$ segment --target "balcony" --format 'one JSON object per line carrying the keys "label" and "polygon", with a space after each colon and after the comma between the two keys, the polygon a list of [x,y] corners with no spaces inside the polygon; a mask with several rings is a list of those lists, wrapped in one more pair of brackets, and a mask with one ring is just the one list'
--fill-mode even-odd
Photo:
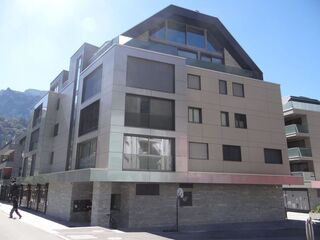
{"label": "balcony", "polygon": [[296,176],[302,176],[305,182],[306,181],[314,181],[316,180],[315,175],[315,173],[313,172],[291,172],[291,175]]}
{"label": "balcony", "polygon": [[303,159],[310,160],[311,156],[312,158],[312,153],[311,148],[307,148],[296,147],[292,148],[289,148],[288,151],[289,160],[299,160]]}
{"label": "balcony", "polygon": [[283,110],[285,111],[295,109],[305,110],[309,111],[313,111],[320,112],[320,105],[308,103],[298,102],[296,102],[290,101],[283,105]]}
{"label": "balcony", "polygon": [[289,138],[300,138],[307,137],[309,132],[308,132],[307,128],[300,124],[293,124],[285,126],[286,137]]}

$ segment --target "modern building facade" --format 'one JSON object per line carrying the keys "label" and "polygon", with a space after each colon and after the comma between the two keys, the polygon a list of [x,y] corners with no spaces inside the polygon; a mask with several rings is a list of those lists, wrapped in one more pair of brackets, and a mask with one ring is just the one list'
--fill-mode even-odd
{"label": "modern building facade", "polygon": [[303,211],[309,211],[315,208],[316,205],[320,204],[320,102],[319,100],[302,97],[296,97],[292,96],[290,97],[283,98],[283,109],[288,149],[288,154],[291,173],[292,175],[301,176],[304,178],[304,185],[296,186],[284,186],[285,205],[288,210]]}
{"label": "modern building facade", "polygon": [[176,189],[182,187],[186,196],[181,200],[180,221],[183,225],[227,222],[279,220],[285,218],[282,184],[303,184],[302,177],[290,175],[283,120],[279,85],[264,81],[261,71],[217,18],[171,5],[114,39],[105,43],[100,48],[86,43],[71,57],[69,71],[62,71],[51,84],[49,93],[35,106],[28,133],[23,168],[21,205],[35,209],[57,218],[72,221],[81,221],[94,225],[109,226],[110,217],[120,227],[150,227],[175,225]]}

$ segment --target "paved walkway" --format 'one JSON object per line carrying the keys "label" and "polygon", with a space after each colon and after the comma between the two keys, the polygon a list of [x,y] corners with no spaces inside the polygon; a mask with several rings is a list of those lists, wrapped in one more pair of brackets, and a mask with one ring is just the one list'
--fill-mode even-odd
{"label": "paved walkway", "polygon": [[[93,239],[100,240],[138,240],[142,239],[151,240],[168,240],[172,239],[195,240],[212,240],[216,239],[233,240],[247,239],[254,240],[301,240],[305,239],[304,219],[307,219],[307,214],[295,213],[289,213],[288,218],[293,220],[275,222],[255,223],[220,224],[190,227],[181,227],[181,232],[177,233],[173,232],[164,232],[163,229],[153,230],[124,230],[120,231],[99,227],[69,227],[65,225],[45,218],[37,214],[33,214],[27,211],[19,210],[23,216],[20,220],[18,219],[12,223],[8,222],[9,226],[17,224],[17,231],[29,231],[25,225],[29,225],[29,228],[37,228],[48,233],[48,236],[54,237],[55,236],[65,240],[89,240]],[[11,208],[9,204],[0,203],[0,214],[4,218],[9,215]],[[317,224],[316,231],[318,235],[316,239],[320,240],[320,224]],[[4,234],[10,230],[4,228]],[[40,239],[35,236],[32,240]],[[11,240],[10,238],[4,239],[0,237],[3,240]]]}

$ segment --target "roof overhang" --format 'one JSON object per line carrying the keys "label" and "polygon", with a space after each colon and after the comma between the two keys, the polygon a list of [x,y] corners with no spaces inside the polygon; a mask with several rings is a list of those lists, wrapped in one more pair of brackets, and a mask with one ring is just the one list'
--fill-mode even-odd
{"label": "roof overhang", "polygon": [[227,50],[240,65],[242,67],[250,70],[254,72],[257,78],[263,80],[263,73],[243,49],[237,41],[233,37],[223,24],[222,24],[218,18],[214,17],[194,11],[172,5],[169,6],[150,17],[122,34],[129,37],[135,38],[142,34],[149,29],[162,22],[166,19],[170,19],[186,23],[192,25],[207,29],[214,33],[217,32],[216,37],[218,41],[222,43]]}
{"label": "roof overhang", "polygon": [[37,176],[21,178],[17,178],[17,182],[23,184],[40,184],[56,182],[93,182],[97,181],[106,182],[143,182],[166,183],[198,183],[221,184],[240,184],[263,185],[282,185],[286,184],[295,185],[303,185],[303,179],[302,177],[287,175],[276,175],[254,174],[228,173],[202,172],[159,172],[137,171],[119,171],[104,169],[99,169],[96,168],[92,169],[85,169],[62,172],[43,174]]}

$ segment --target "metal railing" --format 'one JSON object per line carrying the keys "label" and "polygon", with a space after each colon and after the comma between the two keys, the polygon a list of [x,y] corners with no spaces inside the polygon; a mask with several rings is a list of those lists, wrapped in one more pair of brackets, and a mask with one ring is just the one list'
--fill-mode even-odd
{"label": "metal railing", "polygon": [[307,127],[306,129],[303,125],[299,124],[293,124],[285,126],[286,135],[294,134],[303,133],[308,133]]}
{"label": "metal railing", "polygon": [[311,148],[305,148],[296,147],[292,148],[289,148],[288,150],[288,154],[289,158],[310,157],[312,157],[312,153]]}
{"label": "metal railing", "polygon": [[315,175],[315,173],[313,172],[291,172],[291,175],[296,176],[302,176],[304,179],[304,181],[312,181],[316,180]]}

